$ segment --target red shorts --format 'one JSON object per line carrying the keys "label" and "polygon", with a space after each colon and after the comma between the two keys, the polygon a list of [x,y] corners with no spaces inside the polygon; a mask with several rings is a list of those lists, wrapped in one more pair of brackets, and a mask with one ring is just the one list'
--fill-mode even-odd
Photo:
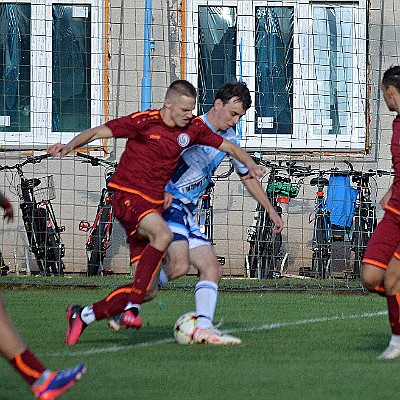
{"label": "red shorts", "polygon": [[113,195],[112,202],[114,214],[117,219],[125,230],[127,235],[127,243],[129,244],[130,252],[130,262],[132,263],[140,258],[140,256],[149,242],[147,239],[140,237],[137,233],[139,222],[148,214],[154,212],[161,214],[163,210],[163,201],[158,201],[145,198],[140,195],[117,190]]}
{"label": "red shorts", "polygon": [[386,210],[384,216],[377,226],[372,236],[369,241],[363,257],[363,263],[374,265],[380,268],[386,269],[391,259],[395,257],[400,260],[400,215],[398,215],[393,212]]}

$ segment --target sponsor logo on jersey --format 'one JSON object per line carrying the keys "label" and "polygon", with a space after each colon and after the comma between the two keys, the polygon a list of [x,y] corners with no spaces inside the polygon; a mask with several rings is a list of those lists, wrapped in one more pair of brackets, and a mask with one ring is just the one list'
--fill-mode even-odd
{"label": "sponsor logo on jersey", "polygon": [[209,180],[207,176],[204,177],[197,182],[193,182],[184,187],[182,186],[180,189],[182,193],[186,193],[196,189],[202,186]]}
{"label": "sponsor logo on jersey", "polygon": [[185,147],[189,144],[190,140],[190,138],[188,134],[186,133],[181,133],[178,137],[177,139],[178,143],[181,147]]}

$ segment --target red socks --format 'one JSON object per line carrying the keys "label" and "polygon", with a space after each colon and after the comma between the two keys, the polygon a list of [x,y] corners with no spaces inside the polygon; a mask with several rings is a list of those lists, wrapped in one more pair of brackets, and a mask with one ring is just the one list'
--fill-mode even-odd
{"label": "red socks", "polygon": [[121,313],[128,302],[132,302],[134,304],[142,304],[148,289],[149,288],[165,252],[158,250],[150,245],[147,245],[142,254],[136,269],[133,283],[127,284],[119,287],[108,295],[105,299],[99,301],[93,304],[93,310],[97,320],[110,317]]}
{"label": "red socks", "polygon": [[140,304],[142,303],[160,264],[164,254],[164,251],[158,250],[150,245],[147,245],[142,254],[139,262],[136,269],[134,278],[133,285],[136,290],[132,291],[130,296],[129,301],[135,304]]}
{"label": "red socks", "polygon": [[46,369],[45,367],[28,348],[23,353],[18,355],[9,362],[31,387],[35,381],[39,378]]}
{"label": "red socks", "polygon": [[395,295],[387,296],[388,312],[390,327],[391,325],[392,334],[396,335],[400,335],[400,293],[399,293]]}

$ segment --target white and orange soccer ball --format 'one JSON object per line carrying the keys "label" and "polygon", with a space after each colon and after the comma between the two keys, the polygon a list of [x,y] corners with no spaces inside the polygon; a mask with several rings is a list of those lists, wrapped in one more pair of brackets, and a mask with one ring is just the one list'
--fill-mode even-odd
{"label": "white and orange soccer ball", "polygon": [[174,326],[174,336],[176,340],[180,345],[185,345],[193,343],[193,336],[196,326],[196,313],[193,311],[184,314],[178,318]]}

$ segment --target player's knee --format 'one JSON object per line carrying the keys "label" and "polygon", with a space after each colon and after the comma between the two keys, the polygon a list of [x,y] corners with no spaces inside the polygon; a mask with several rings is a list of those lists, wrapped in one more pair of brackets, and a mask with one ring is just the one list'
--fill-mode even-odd
{"label": "player's knee", "polygon": [[379,269],[378,271],[376,267],[370,268],[372,267],[368,264],[364,264],[362,265],[361,274],[361,278],[362,284],[368,289],[374,290],[377,286],[381,286],[383,283],[383,274],[376,272],[381,272]]}
{"label": "player's knee", "polygon": [[211,281],[217,283],[219,283],[223,275],[223,268],[220,263],[219,263],[216,259],[214,263],[213,263],[197,265],[196,268],[199,270],[200,274],[200,279],[202,280],[206,280]]}
{"label": "player's knee", "polygon": [[186,275],[189,271],[190,267],[188,263],[184,262],[174,262],[170,263],[170,268],[168,272],[168,276],[169,280],[173,280]]}
{"label": "player's knee", "polygon": [[223,268],[218,262],[213,269],[214,275],[214,281],[219,282],[221,279],[223,275]]}
{"label": "player's knee", "polygon": [[220,281],[223,275],[223,270],[222,266],[218,263],[213,268],[209,268],[203,273],[204,279],[212,281],[217,283],[218,282]]}
{"label": "player's knee", "polygon": [[153,288],[147,292],[145,298],[145,302],[147,302],[151,301],[155,299],[158,293],[158,287],[155,287]]}
{"label": "player's knee", "polygon": [[173,233],[168,229],[161,229],[157,234],[150,242],[155,248],[166,250],[171,242],[173,238]]}

